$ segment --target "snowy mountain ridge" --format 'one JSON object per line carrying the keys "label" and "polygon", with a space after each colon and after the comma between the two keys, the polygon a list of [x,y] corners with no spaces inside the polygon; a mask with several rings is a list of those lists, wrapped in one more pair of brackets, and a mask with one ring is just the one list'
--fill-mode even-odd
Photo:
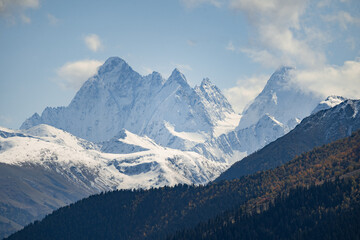
{"label": "snowy mountain ridge", "polygon": [[[132,150],[131,153],[121,153],[101,152],[99,146],[74,136],[64,131],[45,124],[41,124],[26,130],[15,131],[2,128],[0,132],[0,163],[15,165],[33,164],[47,168],[54,167],[65,174],[71,179],[86,186],[90,186],[100,191],[115,189],[145,188],[183,183],[192,184],[203,184],[211,180],[228,166],[224,164],[208,160],[196,153],[162,147],[147,137],[141,137],[128,131],[124,131],[124,137],[117,140],[125,144],[141,148],[140,152]],[[94,173],[91,179],[81,173],[80,169],[87,169],[86,171]],[[157,166],[153,168],[141,168],[146,165]],[[75,175],[71,169],[78,169]],[[178,166],[184,166],[183,170]],[[136,169],[142,169],[138,173]],[[129,176],[127,172],[133,172]]]}
{"label": "snowy mountain ridge", "polygon": [[336,106],[337,105],[338,105],[346,100],[348,100],[347,99],[341,96],[337,96],[331,95],[333,96],[329,96],[323,101],[321,101],[311,113],[312,114],[314,114],[320,111],[328,109]]}
{"label": "snowy mountain ridge", "polygon": [[228,162],[231,164],[258,150],[287,133],[300,123],[303,118],[308,116],[321,101],[320,97],[310,91],[304,92],[293,83],[291,77],[291,73],[294,69],[290,67],[281,67],[270,78],[261,93],[244,110],[241,115],[240,121],[236,129],[220,135],[215,138],[208,140],[204,143],[200,143],[193,148],[193,150],[202,154],[208,158]]}
{"label": "snowy mountain ridge", "polygon": [[294,69],[290,67],[281,67],[272,75],[262,91],[246,109],[244,109],[239,125],[237,126],[237,130],[246,128],[256,123],[260,118],[266,114],[268,114],[290,129],[295,128],[294,124],[298,124],[301,119],[308,116],[322,99],[322,98],[313,92],[301,90],[296,84],[292,82],[291,73]]}
{"label": "snowy mountain ridge", "polygon": [[48,125],[41,124],[26,130],[11,130],[0,127],[0,206],[1,210],[0,215],[0,235],[7,234],[20,229],[31,222],[42,218],[47,214],[56,209],[97,193],[119,189],[146,189],[154,187],[171,186],[178,184],[205,184],[214,179],[230,166],[226,163],[222,163],[207,159],[198,153],[162,147],[149,138],[139,136],[128,131],[124,130],[111,140],[98,145],[79,138],[64,131]]}
{"label": "snowy mountain ridge", "polygon": [[[99,69],[97,74],[86,81],[68,107],[46,108],[41,115],[35,114],[22,124],[21,129],[26,129],[41,123],[51,125],[93,142],[107,141],[123,129],[127,130],[141,136],[148,136],[160,145],[185,150],[189,149],[199,143],[190,139],[183,139],[181,134],[174,134],[174,131],[180,133],[193,133],[211,137],[218,122],[225,122],[227,118],[234,119],[236,115],[231,106],[218,88],[206,78],[199,87],[191,88],[185,77],[178,69],[174,70],[169,78],[165,80],[156,72],[144,77],[137,73],[123,60],[116,57],[111,57]],[[165,126],[172,125],[173,131]]]}
{"label": "snowy mountain ridge", "polygon": [[78,92],[68,107],[52,108],[46,108],[40,117],[37,113],[25,121],[21,128],[25,129],[40,123],[45,123],[65,130],[77,136],[96,142],[103,142],[102,151],[116,153],[127,153],[144,150],[140,147],[127,144],[114,138],[125,130],[140,136],[147,136],[157,144],[175,149],[195,151],[213,160],[231,163],[241,160],[245,156],[261,148],[285,134],[299,124],[302,118],[307,117],[320,101],[320,97],[311,92],[304,92],[290,80],[293,68],[287,67],[280,68],[271,76],[263,90],[244,111],[241,115],[234,113],[230,104],[221,92],[209,79],[205,78],[199,86],[190,87],[185,77],[179,70],[175,69],[167,80],[163,79],[160,74],[155,72],[144,77],[137,73],[123,60],[114,56],[107,60],[104,65],[99,68],[98,74],[89,79]]}
{"label": "snowy mountain ridge", "polygon": [[231,131],[218,137],[205,142],[205,143],[197,145],[192,149],[208,158],[222,162],[226,162],[232,164],[240,160],[250,154],[260,149],[271,142],[284,135],[289,131],[289,129],[273,117],[268,114],[263,115],[257,123],[246,128],[237,130]]}

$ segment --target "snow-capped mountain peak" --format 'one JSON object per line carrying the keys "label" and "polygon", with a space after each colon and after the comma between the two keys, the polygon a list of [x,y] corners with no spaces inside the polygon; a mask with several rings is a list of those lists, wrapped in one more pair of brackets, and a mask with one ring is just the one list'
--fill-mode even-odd
{"label": "snow-capped mountain peak", "polygon": [[130,66],[122,59],[118,57],[111,57],[107,59],[103,65],[99,67],[98,74],[101,75],[106,73],[110,73],[110,72],[122,70],[122,71],[131,69],[132,70]]}
{"label": "snow-capped mountain peak", "polygon": [[27,129],[33,127],[31,126],[35,126],[43,122],[42,121],[42,120],[39,114],[38,113],[34,113],[30,118],[26,119],[22,125],[21,125],[20,129]]}
{"label": "snow-capped mountain peak", "polygon": [[334,107],[339,104],[343,102],[348,99],[341,96],[330,95],[332,96],[328,96],[325,100],[320,102],[312,112],[311,114],[314,114],[322,110],[325,110]]}
{"label": "snow-capped mountain peak", "polygon": [[213,123],[218,123],[218,121],[224,121],[225,119],[232,118],[232,119],[237,118],[233,116],[229,116],[235,114],[230,104],[221,92],[219,88],[218,88],[211,82],[209,78],[204,78],[201,83],[200,86],[197,86],[194,88],[196,92],[202,99],[203,104],[209,109],[211,110],[210,116],[213,118]]}
{"label": "snow-capped mountain peak", "polygon": [[186,143],[187,139],[180,139],[181,134],[174,134],[166,126],[165,122],[172,126],[175,132],[188,134],[199,133],[204,136],[210,136],[218,121],[222,121],[233,111],[229,103],[217,87],[211,84],[209,80],[203,82],[202,87],[194,88],[190,87],[185,77],[178,69],[174,69],[171,75],[166,81],[159,73],[155,72],[146,76],[142,76],[132,69],[123,59],[116,57],[111,57],[100,67],[97,74],[86,81],[67,107],[46,108],[40,116],[35,114],[24,122],[20,129],[26,129],[41,123],[48,124],[67,131],[79,137],[95,142],[103,142],[112,139],[116,133],[124,129],[142,136],[146,135],[162,146],[168,146],[183,149],[194,144]]}
{"label": "snow-capped mountain peak", "polygon": [[144,77],[144,79],[146,82],[150,82],[151,85],[158,86],[163,85],[165,83],[165,79],[163,78],[161,74],[155,71],[152,72],[152,73]]}
{"label": "snow-capped mountain peak", "polygon": [[[240,121],[235,130],[226,132],[226,134],[215,134],[216,138],[194,147],[195,150],[209,158],[232,163],[261,148],[285,134],[295,127],[305,117],[309,115],[316,105],[320,102],[320,98],[315,94],[309,91],[304,91],[293,83],[291,71],[295,70],[291,67],[281,67],[271,76],[263,90],[247,108],[243,111],[242,116],[239,116]],[[201,94],[206,95],[200,86],[197,91]]]}
{"label": "snow-capped mountain peak", "polygon": [[165,83],[165,85],[170,85],[174,83],[178,84],[183,87],[189,88],[190,87],[185,76],[176,68],[175,68],[169,78]]}
{"label": "snow-capped mountain peak", "polygon": [[209,78],[204,78],[201,83],[200,86],[200,87],[204,88],[214,86],[210,80]]}
{"label": "snow-capped mountain peak", "polygon": [[288,86],[291,79],[290,78],[290,74],[293,69],[294,71],[294,68],[289,66],[283,66],[279,68],[272,74],[272,75],[266,84],[263,90],[263,92],[272,91]]}
{"label": "snow-capped mountain peak", "polygon": [[291,67],[281,67],[271,76],[263,90],[247,108],[243,111],[242,115],[243,115],[237,128],[239,130],[250,126],[256,123],[264,114],[268,114],[272,116],[277,120],[283,124],[287,124],[292,119],[302,119],[310,114],[315,107],[321,100],[320,96],[310,91],[304,91],[292,81],[292,76],[291,72],[295,69]]}

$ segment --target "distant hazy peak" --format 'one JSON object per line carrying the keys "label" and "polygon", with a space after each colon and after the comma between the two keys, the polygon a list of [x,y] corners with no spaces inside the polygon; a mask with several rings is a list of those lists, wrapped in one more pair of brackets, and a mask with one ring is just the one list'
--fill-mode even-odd
{"label": "distant hazy peak", "polygon": [[152,73],[146,76],[146,77],[150,77],[154,78],[154,77],[158,78],[162,78],[162,76],[159,72],[153,71]]}
{"label": "distant hazy peak", "polygon": [[41,117],[38,113],[34,113],[30,118],[26,119],[22,125],[21,124],[20,129],[27,129],[33,126],[37,125],[41,123]]}
{"label": "distant hazy peak", "polygon": [[165,82],[166,81],[159,72],[153,71],[151,74],[144,76],[145,81],[151,82],[151,85],[163,85]]}
{"label": "distant hazy peak", "polygon": [[204,78],[201,83],[200,87],[210,86],[214,86],[213,85],[209,78]]}
{"label": "distant hazy peak", "polygon": [[290,81],[290,71],[295,69],[292,67],[287,66],[283,66],[279,68],[271,75],[271,76],[264,88],[263,91],[264,92],[271,90],[280,88],[289,83]]}
{"label": "distant hazy peak", "polygon": [[[291,71],[295,69],[293,67],[283,66],[276,70],[269,79],[261,93],[257,96],[253,102],[244,109],[240,122],[237,128],[239,130],[250,126],[256,123],[263,115],[267,113],[276,118],[280,122],[285,125],[292,119],[296,119],[300,120],[309,115],[311,112],[321,100],[318,95],[310,91],[304,91],[295,84],[293,84]],[[291,125],[293,126],[294,121]]]}
{"label": "distant hazy peak", "polygon": [[334,107],[339,104],[343,102],[348,99],[341,96],[331,95],[332,96],[328,96],[325,100],[320,102],[312,112],[311,114],[314,114],[322,110],[325,110]]}
{"label": "distant hazy peak", "polygon": [[177,132],[189,132],[193,133],[202,132],[210,135],[214,127],[218,121],[223,121],[229,114],[233,112],[229,103],[216,86],[212,85],[209,80],[203,81],[203,88],[198,90],[190,87],[185,77],[178,69],[174,69],[170,77],[166,80],[156,71],[144,77],[135,71],[122,59],[118,57],[110,57],[99,69],[98,73],[85,82],[67,107],[47,108],[42,112],[41,116],[35,115],[24,122],[22,128],[26,129],[41,123],[45,123],[67,131],[79,137],[95,142],[107,141],[124,128],[131,132],[142,136],[146,135],[161,145],[184,149],[192,146],[194,138],[179,137],[164,125],[165,120],[171,124]]}
{"label": "distant hazy peak", "polygon": [[200,86],[195,86],[195,90],[198,91],[205,92],[203,93],[216,92],[221,93],[220,89],[216,88],[218,87],[212,83],[209,79],[210,78],[204,78],[201,83]]}
{"label": "distant hazy peak", "polygon": [[185,76],[176,68],[175,68],[172,73],[168,79],[165,83],[165,85],[169,85],[173,83],[177,83],[182,86],[189,86],[188,82],[187,81]]}
{"label": "distant hazy peak", "polygon": [[130,66],[122,59],[118,57],[109,57],[105,62],[99,69],[98,74],[99,72],[99,75],[106,73],[111,72],[114,70],[119,69],[130,69],[132,70]]}

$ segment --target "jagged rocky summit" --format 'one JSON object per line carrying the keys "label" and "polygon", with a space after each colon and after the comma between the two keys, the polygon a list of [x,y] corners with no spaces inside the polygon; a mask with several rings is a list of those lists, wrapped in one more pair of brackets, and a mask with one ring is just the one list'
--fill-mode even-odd
{"label": "jagged rocky summit", "polygon": [[180,149],[188,149],[212,135],[217,127],[217,123],[236,116],[230,104],[218,88],[211,83],[209,79],[204,79],[200,86],[193,88],[189,85],[184,75],[176,68],[166,81],[157,71],[145,77],[137,73],[123,60],[117,57],[111,57],[99,69],[97,74],[86,81],[71,102],[68,107],[46,108],[41,115],[35,114],[22,124],[21,129],[26,129],[44,123],[62,129],[75,135],[93,142],[100,142],[109,140],[124,129],[136,134],[150,137],[159,144]]}
{"label": "jagged rocky summit", "polygon": [[308,90],[305,91],[292,81],[291,73],[294,69],[290,67],[281,67],[271,76],[261,93],[244,109],[239,123],[235,130],[226,133],[195,146],[194,150],[209,158],[233,163],[258,150],[287,133],[300,123],[303,118],[309,116],[322,99],[322,97]]}
{"label": "jagged rocky summit", "polygon": [[166,81],[157,71],[147,76],[142,76],[136,72],[123,60],[117,57],[111,57],[99,69],[97,74],[85,82],[68,107],[46,108],[41,115],[35,114],[24,122],[20,129],[25,129],[44,123],[59,128],[90,141],[104,144],[101,150],[109,152],[119,153],[139,150],[116,142],[115,136],[120,135],[124,129],[140,136],[147,136],[159,145],[182,150],[192,150],[214,160],[231,163],[235,162],[282,136],[295,127],[302,119],[310,114],[322,99],[313,92],[301,90],[291,79],[292,68],[288,67],[279,68],[270,78],[263,90],[243,112],[241,116],[235,113],[227,100],[220,90],[206,78],[201,82],[200,86],[191,87],[182,73],[176,68]]}

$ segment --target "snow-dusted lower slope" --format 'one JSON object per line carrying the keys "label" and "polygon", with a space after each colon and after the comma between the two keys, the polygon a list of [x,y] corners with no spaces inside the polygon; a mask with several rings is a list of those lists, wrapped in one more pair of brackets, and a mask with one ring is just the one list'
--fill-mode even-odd
{"label": "snow-dusted lower slope", "polygon": [[255,124],[247,128],[233,131],[223,134],[204,143],[194,147],[194,151],[198,152],[208,158],[227,163],[232,164],[261,148],[280,137],[284,135],[289,131],[288,128],[279,122],[270,115],[266,114]]}
{"label": "snow-dusted lower slope", "polygon": [[[96,189],[100,191],[112,189],[143,188],[156,187],[181,183],[194,184],[202,184],[211,180],[219,174],[226,166],[220,163],[209,160],[194,152],[184,151],[162,147],[147,137],[141,137],[124,130],[122,136],[107,143],[107,149],[100,151],[98,146],[74,136],[64,131],[48,125],[41,124],[27,130],[17,131],[2,129],[0,140],[0,163],[15,165],[23,165],[30,164],[37,165],[47,168],[55,167],[70,179],[86,188]],[[120,146],[134,146],[130,153],[120,153]],[[83,168],[92,174],[90,178],[81,172]],[[111,142],[123,143],[121,145],[114,145],[110,148]]]}
{"label": "snow-dusted lower slope", "polygon": [[[214,179],[227,168],[227,164],[209,160],[197,153],[166,148],[159,145],[147,137],[140,137],[125,130],[119,135],[108,142],[104,142],[102,146],[95,145],[85,140],[76,137],[64,131],[48,125],[41,124],[27,130],[15,131],[0,127],[0,225],[11,232],[16,230],[32,221],[41,217],[55,209],[95,193],[118,189],[132,189],[170,186],[181,183],[190,184],[204,184]],[[100,151],[101,147],[104,152]]]}

